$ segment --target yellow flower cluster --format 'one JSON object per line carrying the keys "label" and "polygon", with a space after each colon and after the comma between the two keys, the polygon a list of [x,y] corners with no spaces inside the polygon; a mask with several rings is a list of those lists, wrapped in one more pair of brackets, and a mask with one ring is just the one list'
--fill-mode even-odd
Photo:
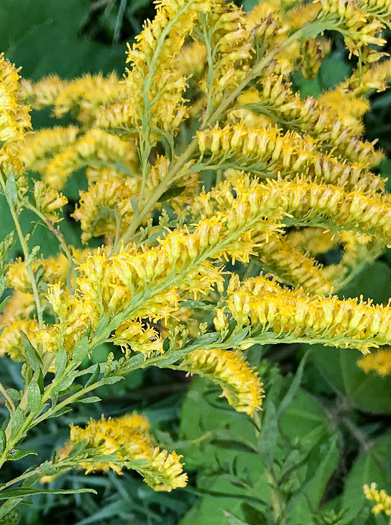
{"label": "yellow flower cluster", "polygon": [[364,485],[363,489],[366,499],[370,500],[375,502],[376,504],[372,509],[372,513],[376,515],[383,511],[387,516],[391,516],[391,497],[383,490],[379,491],[375,482],[370,485]]}
{"label": "yellow flower cluster", "polygon": [[[249,108],[253,112],[259,113],[263,112],[275,121],[293,129],[304,131],[316,140],[321,151],[325,150],[335,156],[360,164],[364,170],[378,164],[382,157],[381,152],[375,150],[371,143],[360,141],[358,137],[363,131],[361,120],[363,115],[369,110],[369,103],[361,98],[348,98],[349,105],[344,104],[343,109],[341,107],[341,95],[339,91],[328,92],[319,101],[309,96],[302,100],[299,94],[292,92],[290,84],[281,75],[265,77],[259,84],[258,89],[252,88],[242,94],[237,101],[245,108]],[[244,115],[247,119],[248,128],[251,120],[248,109]],[[238,113],[234,111],[234,116]]]}
{"label": "yellow flower cluster", "polygon": [[65,183],[70,174],[84,166],[92,164],[111,166],[111,164],[120,163],[124,165],[128,170],[132,171],[136,169],[137,165],[137,155],[134,144],[98,129],[91,129],[87,133],[50,160],[44,168],[43,173],[43,178],[46,183],[56,189],[61,189]]}
{"label": "yellow flower cluster", "polygon": [[[197,132],[199,148],[202,154],[208,153],[213,161],[229,158],[236,160],[238,168],[248,171],[252,171],[251,166],[255,164],[258,170],[266,177],[275,178],[279,175],[285,178],[291,178],[300,174],[308,176],[316,182],[338,185],[370,192],[375,192],[383,187],[383,182],[380,177],[366,171],[366,164],[377,164],[381,156],[376,161],[370,160],[374,148],[369,142],[362,146],[360,141],[351,140],[345,150],[344,156],[354,155],[357,160],[357,164],[349,165],[333,157],[318,151],[316,141],[307,135],[303,137],[297,133],[292,131],[284,134],[277,128],[260,128],[250,129],[241,124],[221,128],[217,126],[212,130]],[[340,131],[337,127],[333,132],[335,140],[340,141]]]}
{"label": "yellow flower cluster", "polygon": [[343,348],[356,348],[365,354],[370,349],[389,343],[391,334],[391,306],[375,305],[355,299],[340,300],[336,297],[326,298],[306,295],[302,290],[289,290],[264,277],[249,278],[240,285],[235,278],[231,280],[227,304],[228,310],[240,326],[251,324],[252,330],[262,340],[275,339],[306,342],[311,344],[320,343]]}
{"label": "yellow flower cluster", "polygon": [[18,71],[5,59],[3,54],[0,55],[0,142],[3,146],[19,140],[24,139],[25,129],[30,126],[29,108],[23,105],[18,102],[18,84],[19,78]]}
{"label": "yellow flower cluster", "polygon": [[380,350],[375,353],[365,356],[357,362],[358,366],[367,373],[371,371],[375,371],[382,376],[391,375],[391,349],[383,349],[385,350]]}
{"label": "yellow flower cluster", "polygon": [[18,70],[6,60],[3,54],[0,54],[0,169],[2,173],[1,177],[6,177],[12,172],[14,175],[18,189],[23,194],[27,189],[27,183],[23,174],[24,170],[20,158],[20,147],[25,135],[26,129],[30,127],[30,122],[29,107],[20,103],[18,98],[19,88],[19,78]]}
{"label": "yellow flower cluster", "polygon": [[[122,475],[122,468],[130,468],[136,470],[144,477],[144,481],[155,490],[169,492],[174,489],[186,486],[187,477],[180,462],[181,457],[174,452],[169,453],[165,450],[161,450],[153,444],[149,431],[150,426],[147,418],[134,413],[120,418],[110,418],[106,420],[103,416],[99,421],[90,420],[87,426],[83,428],[71,425],[70,434],[70,440],[60,452],[61,456],[65,458],[72,445],[86,440],[86,451],[93,448],[93,461],[81,461],[80,466],[86,469],[86,474],[98,471],[106,472],[111,469]],[[114,459],[103,459],[99,462],[99,456],[111,455]],[[137,464],[137,460],[143,461]]]}
{"label": "yellow flower cluster", "polygon": [[45,169],[51,158],[64,150],[70,145],[75,143],[77,139],[78,129],[75,125],[63,128],[57,126],[52,129],[46,129],[42,131],[29,134],[26,139],[22,153],[22,160],[28,168],[34,171],[40,171]]}
{"label": "yellow flower cluster", "polygon": [[277,235],[270,236],[267,243],[264,234],[257,234],[252,238],[259,247],[255,247],[255,253],[259,253],[265,268],[279,279],[287,284],[300,287],[309,292],[325,295],[330,294],[333,290],[333,284],[325,277],[323,269],[313,258],[307,256],[296,246],[294,242],[285,236]]}
{"label": "yellow flower cluster", "polygon": [[[127,311],[126,321],[118,326],[112,340],[116,344],[149,354],[152,350],[162,352],[162,343],[153,329],[143,327],[141,320],[147,317],[155,322],[167,318],[179,309],[178,303],[181,296],[194,298],[206,294],[217,286],[219,292],[223,290],[224,279],[220,270],[205,260],[209,256],[220,257],[227,253],[233,252],[236,257],[247,257],[247,245],[244,252],[240,241],[228,250],[224,250],[219,238],[220,233],[224,231],[222,224],[214,220],[204,220],[195,230],[193,234],[175,231],[159,241],[159,246],[141,253],[132,245],[116,254],[110,255],[104,250],[87,256],[85,261],[80,264],[73,294],[63,288],[64,276],[49,288],[47,298],[58,319],[57,323],[40,332],[42,343],[50,346],[63,344],[70,351],[89,325],[95,329],[100,319],[107,314],[112,318]],[[20,289],[25,289],[26,282],[17,282],[21,277],[20,264],[11,266],[9,273]],[[132,309],[128,310],[133,298],[141,296]],[[52,275],[44,273],[45,277],[48,281]]]}
{"label": "yellow flower cluster", "polygon": [[[381,47],[385,45],[386,42],[381,33],[385,26],[381,15],[377,17],[376,9],[371,9],[373,6],[370,1],[327,0],[320,0],[321,12],[327,15],[334,15],[341,25],[340,30],[344,37],[345,43],[350,52],[358,56],[361,53],[365,52],[369,53],[369,61],[371,61],[370,55],[374,52],[376,60],[378,56],[369,46],[373,45]],[[378,5],[378,12],[382,8]]]}
{"label": "yellow flower cluster", "polygon": [[[69,262],[64,255],[59,255],[58,257],[44,258],[38,258],[33,261],[32,266],[34,272],[37,272],[38,268],[42,266],[43,272],[43,279],[46,284],[52,284],[60,282],[65,283],[69,269]],[[9,286],[16,290],[23,292],[32,293],[31,283],[26,270],[26,262],[18,259],[9,265],[7,276]]]}
{"label": "yellow flower cluster", "polygon": [[180,369],[185,371],[207,377],[213,382],[219,385],[223,390],[222,394],[235,409],[236,411],[246,413],[252,417],[255,410],[260,409],[262,402],[263,393],[262,384],[257,374],[249,366],[242,356],[237,352],[216,349],[212,350],[197,350],[192,352],[181,362]]}
{"label": "yellow flower cluster", "polygon": [[51,75],[34,84],[24,78],[21,83],[20,97],[25,103],[30,104],[32,108],[39,110],[45,107],[54,105],[57,98],[63,90],[63,89],[70,83],[61,79],[56,75]]}
{"label": "yellow flower cluster", "polygon": [[34,199],[37,210],[53,224],[62,220],[59,216],[57,211],[63,208],[67,204],[68,200],[64,195],[49,187],[41,181],[37,181],[34,186]]}
{"label": "yellow flower cluster", "polygon": [[0,336],[0,355],[3,356],[7,354],[11,359],[18,362],[26,360],[25,346],[24,341],[23,332],[35,348],[38,344],[38,333],[39,329],[37,321],[33,320],[17,320],[12,322],[9,326],[5,327]]}

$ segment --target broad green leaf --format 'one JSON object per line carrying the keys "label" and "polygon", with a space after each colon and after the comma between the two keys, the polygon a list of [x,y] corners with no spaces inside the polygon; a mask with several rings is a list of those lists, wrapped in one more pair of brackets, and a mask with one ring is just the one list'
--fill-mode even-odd
{"label": "broad green leaf", "polygon": [[[242,503],[255,493],[258,499],[257,510],[261,511],[261,500],[268,502],[270,496],[263,465],[256,453],[251,453],[251,447],[256,446],[256,432],[250,418],[236,412],[218,399],[218,391],[209,389],[207,380],[197,378],[192,383],[182,407],[181,438],[192,440],[192,444],[184,443],[183,453],[188,467],[198,469],[198,490],[204,490],[204,495],[200,501],[182,520],[181,525],[190,525],[194,523],[205,525],[227,525],[225,517],[221,515],[221,509],[225,509],[239,519],[246,521],[246,517],[243,512]],[[304,493],[300,495],[292,512],[292,523],[309,525],[312,514],[306,497],[318,504],[324,488],[338,464],[339,454],[334,444],[330,439],[335,434],[321,405],[299,388],[296,394],[288,405],[280,422],[284,434],[282,436],[277,428],[276,459],[283,460],[282,443],[299,443],[302,450],[312,452],[310,468],[298,465],[289,476],[289,480],[294,479],[298,489],[307,482]],[[241,442],[251,444],[246,447],[233,446],[229,449],[219,437],[215,438],[224,429],[229,432],[232,443]],[[253,489],[242,487],[237,483],[241,480],[250,480]],[[278,405],[278,388],[276,388],[272,403]],[[236,476],[222,475],[221,470],[234,471]],[[323,461],[314,461],[321,453]],[[174,445],[175,450],[182,452],[181,448]],[[218,471],[215,476],[210,475],[214,471]]]}
{"label": "broad green leaf", "polygon": [[359,297],[362,295],[364,300],[371,299],[373,300],[375,304],[387,304],[388,300],[391,296],[391,270],[388,265],[381,261],[377,261],[371,265],[365,266],[360,273],[357,274],[353,280],[340,291],[338,295],[342,298],[350,298]]}
{"label": "broad green leaf", "polygon": [[[391,480],[389,476],[391,469],[391,458],[390,454],[391,442],[391,435],[386,435],[379,439],[370,450],[362,453],[355,463],[346,480],[342,501],[342,508],[348,509],[347,515],[343,517],[348,521],[354,518],[359,518],[361,512],[365,509],[371,509],[374,504],[366,500],[363,490],[363,484],[377,483],[378,490],[384,489],[389,495],[391,492]],[[375,523],[382,523],[376,521]]]}
{"label": "broad green leaf", "polygon": [[351,65],[346,61],[341,59],[341,57],[336,53],[332,53],[324,59],[321,66],[319,73],[321,88],[325,91],[333,89],[351,75],[352,71]]}
{"label": "broad green leaf", "polygon": [[359,351],[352,349],[346,349],[330,348],[319,345],[312,345],[311,358],[316,366],[328,382],[342,394],[348,398],[351,403],[361,410],[373,413],[380,413],[391,414],[390,394],[391,390],[391,377],[382,377],[373,371],[367,374],[355,364],[363,356]]}
{"label": "broad green leaf", "polygon": [[340,455],[337,446],[339,435],[336,434],[328,440],[321,440],[319,444],[312,449],[305,461],[306,475],[302,482],[293,499],[290,506],[293,511],[293,515],[298,519],[301,514],[307,517],[308,513],[312,509],[308,509],[304,499],[302,499],[302,505],[298,504],[299,500],[305,496],[310,499],[312,508],[316,509],[321,501],[329,479],[337,468],[340,459]]}
{"label": "broad green leaf", "polygon": [[64,393],[71,386],[72,386],[74,381],[76,377],[76,372],[72,371],[74,372],[69,372],[66,376],[61,379],[58,385],[53,392],[58,393]]}
{"label": "broad green leaf", "polygon": [[248,525],[247,523],[239,519],[229,512],[228,511],[224,511],[224,514],[229,525]]}
{"label": "broad green leaf", "polygon": [[[23,75],[37,80],[44,76],[55,72],[63,78],[72,78],[84,72],[96,73],[100,70],[109,74],[114,69],[123,70],[123,45],[111,46],[100,44],[79,35],[88,15],[89,5],[88,0],[68,0],[64,2],[60,0],[20,0],[16,3],[12,0],[3,0],[0,4],[0,18],[1,22],[0,45],[1,49],[7,50],[7,58],[23,67]],[[22,12],[29,16],[19,16]]]}

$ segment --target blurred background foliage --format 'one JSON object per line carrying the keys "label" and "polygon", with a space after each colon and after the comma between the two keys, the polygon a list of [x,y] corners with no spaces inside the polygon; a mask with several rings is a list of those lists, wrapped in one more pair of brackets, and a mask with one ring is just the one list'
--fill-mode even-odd
{"label": "blurred background foliage", "polygon": [[[362,484],[375,482],[391,493],[391,379],[382,378],[374,373],[367,375],[356,366],[359,352],[317,347],[305,348],[298,345],[280,345],[272,348],[259,347],[249,350],[251,365],[258,366],[266,387],[266,400],[260,434],[246,416],[235,412],[219,398],[216,390],[204,380],[187,378],[183,375],[159,370],[136,372],[121,382],[99,392],[101,403],[90,405],[80,404],[70,413],[36,428],[24,444],[24,449],[35,449],[45,459],[67,439],[69,423],[83,424],[91,417],[114,416],[135,410],[143,411],[150,420],[160,443],[184,455],[190,482],[187,488],[169,494],[152,492],[136,474],[85,476],[75,471],[55,481],[52,488],[77,488],[88,485],[96,489],[99,496],[85,494],[68,496],[44,495],[35,497],[29,505],[23,506],[19,523],[24,525],[51,524],[55,521],[58,525],[104,523],[144,525],[259,525],[273,522],[267,512],[270,497],[266,479],[271,465],[277,473],[276,483],[290,510],[291,522],[295,525],[327,524],[350,525],[386,525],[386,517],[373,515],[363,495]],[[12,62],[22,67],[22,76],[36,80],[50,74],[71,78],[87,73],[108,73],[114,70],[121,76],[125,67],[125,46],[141,30],[144,20],[153,17],[154,7],[151,0],[2,0],[0,4],[0,48]],[[293,86],[304,96],[315,96],[335,86],[350,74],[351,66],[344,45],[335,37],[332,52],[324,62],[317,78],[310,81],[298,74],[293,75]],[[340,296],[372,298],[376,303],[387,302],[391,294],[391,256],[387,251],[377,262],[366,268],[341,292]],[[369,140],[379,137],[379,146],[391,155],[391,89],[372,98],[372,111],[366,116],[366,133]],[[21,388],[19,366],[4,357],[0,369],[0,380],[8,387]],[[34,230],[34,240],[46,257],[57,249],[42,226]],[[4,479],[13,477],[34,462],[34,455],[20,462],[7,464],[4,469]],[[0,201],[0,239],[13,228],[7,207]],[[61,226],[69,242],[76,246],[80,243],[77,226],[70,219]],[[48,114],[32,115],[35,129],[52,125]],[[26,232],[35,228],[32,216],[25,212],[22,223]],[[385,159],[378,169],[385,177],[391,172],[391,160]],[[103,361],[110,349],[102,347],[92,360]],[[67,187],[68,196],[75,201],[80,187]],[[257,4],[257,0],[243,0],[242,5],[247,11]]]}

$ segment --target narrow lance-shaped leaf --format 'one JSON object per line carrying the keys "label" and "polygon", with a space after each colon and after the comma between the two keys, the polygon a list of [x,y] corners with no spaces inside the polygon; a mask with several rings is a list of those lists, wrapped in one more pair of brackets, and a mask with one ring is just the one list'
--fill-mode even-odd
{"label": "narrow lance-shaped leaf", "polygon": [[30,408],[32,412],[37,412],[39,409],[41,405],[41,395],[40,388],[37,382],[38,381],[32,380],[29,385],[28,388],[28,403]]}

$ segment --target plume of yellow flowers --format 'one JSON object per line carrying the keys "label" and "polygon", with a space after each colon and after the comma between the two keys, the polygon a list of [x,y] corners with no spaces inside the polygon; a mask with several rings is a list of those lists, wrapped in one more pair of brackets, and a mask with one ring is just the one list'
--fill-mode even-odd
{"label": "plume of yellow flowers", "polygon": [[183,471],[183,467],[180,461],[181,457],[174,452],[170,453],[155,446],[149,433],[150,425],[146,417],[136,413],[132,413],[119,418],[106,418],[102,416],[99,422],[91,419],[85,428],[71,425],[70,432],[70,439],[58,452],[61,459],[65,459],[74,445],[85,441],[85,453],[92,449],[92,457],[87,457],[80,461],[80,467],[84,468],[87,474],[98,471],[106,472],[111,469],[121,475],[124,466],[138,471],[143,477],[145,482],[156,491],[169,491],[186,486],[187,476]]}

